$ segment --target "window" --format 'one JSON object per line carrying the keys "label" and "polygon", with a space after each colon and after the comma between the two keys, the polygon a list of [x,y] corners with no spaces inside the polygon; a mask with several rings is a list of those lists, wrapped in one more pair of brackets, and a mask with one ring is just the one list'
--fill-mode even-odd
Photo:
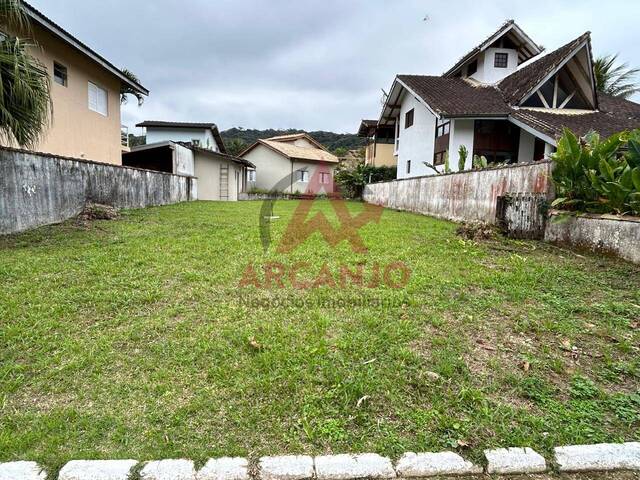
{"label": "window", "polygon": [[434,156],[434,166],[444,165],[445,163],[445,158],[447,153],[446,149],[445,151],[435,153]]}
{"label": "window", "polygon": [[414,123],[414,109],[412,109],[405,113],[405,129],[411,127]]}
{"label": "window", "polygon": [[198,147],[200,146],[200,140],[198,139],[192,139],[191,142],[193,146]]}
{"label": "window", "polygon": [[247,173],[247,181],[251,182],[255,182],[256,180],[256,171],[254,170],[248,170]]}
{"label": "window", "polygon": [[88,103],[89,109],[98,113],[104,116],[108,116],[108,104],[107,100],[108,98],[106,90],[90,82],[88,84]]}
{"label": "window", "polygon": [[411,173],[411,160],[408,160],[407,163],[406,173],[409,174]]}
{"label": "window", "polygon": [[331,178],[331,177],[330,173],[326,172],[321,172],[320,175],[320,184],[326,185],[330,184]]}
{"label": "window", "polygon": [[309,172],[306,170],[301,170],[299,171],[300,177],[300,182],[307,183],[309,180]]}
{"label": "window", "polygon": [[477,72],[477,60],[475,60],[469,64],[467,68],[467,76],[471,76]]}
{"label": "window", "polygon": [[437,126],[436,131],[436,137],[440,137],[446,135],[450,133],[450,122],[446,122]]}
{"label": "window", "polygon": [[54,82],[62,86],[66,87],[68,79],[68,72],[66,67],[54,61]]}
{"label": "window", "polygon": [[497,68],[507,68],[508,64],[508,54],[506,53],[496,53],[494,59],[494,67]]}

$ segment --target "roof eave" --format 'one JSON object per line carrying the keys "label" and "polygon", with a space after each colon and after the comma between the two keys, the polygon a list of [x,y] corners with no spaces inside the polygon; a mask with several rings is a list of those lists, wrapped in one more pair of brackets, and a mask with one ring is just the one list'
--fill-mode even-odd
{"label": "roof eave", "polygon": [[22,2],[26,13],[34,20],[44,28],[59,38],[66,43],[78,50],[117,77],[124,83],[131,87],[134,91],[143,95],[148,96],[150,91],[140,84],[131,80],[119,69],[110,62],[83,43],[49,19],[26,2]]}

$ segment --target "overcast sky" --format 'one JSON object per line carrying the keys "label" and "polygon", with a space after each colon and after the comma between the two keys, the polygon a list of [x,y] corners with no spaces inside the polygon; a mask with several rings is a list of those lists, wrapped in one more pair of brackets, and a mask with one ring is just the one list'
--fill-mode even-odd
{"label": "overcast sky", "polygon": [[640,1],[617,1],[501,0],[497,1],[337,0],[29,0],[35,7],[118,66],[132,70],[152,93],[140,109],[133,100],[123,108],[122,122],[131,127],[144,119],[215,122],[223,129],[238,126],[249,128],[296,128],[342,132],[356,132],[361,118],[378,118],[382,88],[388,90],[396,73],[439,74],[499,27],[505,19],[513,18],[534,40],[551,51],[590,29],[595,55],[620,52],[620,59],[640,67],[640,29],[636,28],[640,12]]}

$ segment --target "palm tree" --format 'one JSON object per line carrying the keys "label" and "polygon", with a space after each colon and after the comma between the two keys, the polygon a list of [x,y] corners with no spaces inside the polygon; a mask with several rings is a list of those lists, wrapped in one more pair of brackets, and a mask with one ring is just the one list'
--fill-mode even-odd
{"label": "palm tree", "polygon": [[640,69],[634,68],[629,68],[627,63],[618,64],[618,54],[614,55],[608,55],[597,58],[594,63],[597,90],[616,97],[627,98],[640,91],[640,87],[635,78],[638,73],[640,73]]}
{"label": "palm tree", "polygon": [[[41,138],[48,127],[52,108],[50,97],[50,83],[47,71],[40,61],[29,53],[30,49],[37,46],[33,43],[22,39],[17,36],[2,34],[0,38],[0,138],[10,143],[14,141],[21,147],[35,146]],[[0,22],[22,32],[29,32],[29,22],[20,0],[0,0]]]}
{"label": "palm tree", "polygon": [[238,155],[246,149],[247,145],[241,138],[235,138],[226,144],[226,149],[230,155]]}
{"label": "palm tree", "polygon": [[[144,102],[144,96],[140,93],[129,86],[123,83],[121,87],[121,103],[125,105],[128,101],[128,95],[132,95],[135,96],[138,102],[138,106],[142,106]],[[140,83],[138,77],[134,73],[127,69],[122,69],[122,73],[131,81],[135,83]]]}

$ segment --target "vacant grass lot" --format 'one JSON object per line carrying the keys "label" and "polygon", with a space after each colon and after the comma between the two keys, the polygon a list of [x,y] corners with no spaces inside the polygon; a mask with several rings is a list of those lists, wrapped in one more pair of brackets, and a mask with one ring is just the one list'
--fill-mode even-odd
{"label": "vacant grass lot", "polygon": [[[0,240],[0,460],[33,459],[54,469],[71,458],[204,458],[211,456],[373,451],[394,456],[400,452],[456,449],[477,459],[484,447],[531,446],[545,452],[557,444],[640,440],[640,268],[617,260],[577,254],[541,243],[500,240],[476,243],[457,238],[454,223],[386,210],[379,224],[369,224],[360,231],[369,253],[354,253],[345,241],[333,249],[317,234],[290,254],[263,253],[258,227],[260,203],[198,203],[126,212],[119,220],[48,227]],[[342,265],[362,265],[366,276],[375,276],[375,266],[404,260],[413,273],[406,288],[324,287],[313,289],[237,287],[248,264],[259,267],[274,260],[286,266],[305,261],[300,277],[315,279],[325,262],[333,274]],[[298,202],[278,202],[275,238],[280,237]],[[329,201],[315,204],[331,216]]]}

